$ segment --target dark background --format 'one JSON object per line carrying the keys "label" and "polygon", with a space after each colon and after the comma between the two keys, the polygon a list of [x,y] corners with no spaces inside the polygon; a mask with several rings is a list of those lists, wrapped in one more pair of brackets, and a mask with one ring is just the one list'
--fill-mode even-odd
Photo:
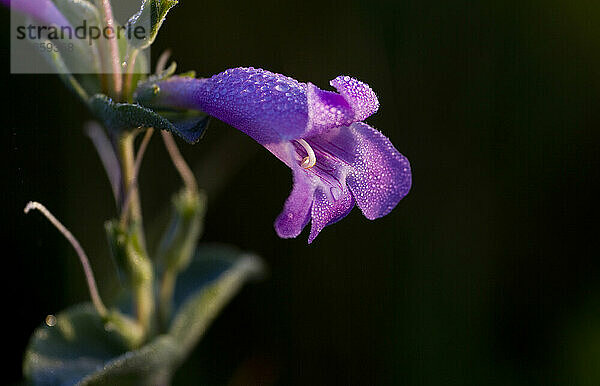
{"label": "dark background", "polygon": [[[261,147],[231,127],[214,120],[201,144],[180,146],[210,197],[204,240],[232,243],[261,255],[270,268],[268,279],[246,287],[220,316],[176,378],[176,383],[291,385],[600,385],[600,286],[599,233],[600,3],[596,1],[356,1],[334,2],[308,0],[296,3],[183,1],[170,14],[151,53],[154,58],[169,47],[181,71],[193,69],[205,77],[233,66],[258,66],[327,88],[328,81],[341,73],[366,81],[378,94],[382,108],[367,121],[387,135],[412,164],[414,179],[412,191],[390,215],[371,223],[356,208],[344,221],[325,229],[309,248],[306,231],[295,240],[279,240],[271,226],[291,188],[291,172]],[[91,143],[81,130],[89,114],[54,76],[9,76],[8,11],[0,10],[0,19],[6,32],[2,39],[2,192],[2,311],[3,349],[8,355],[2,377],[18,382],[23,352],[32,331],[47,315],[88,298],[78,259],[65,241],[38,215],[23,216],[22,209],[28,200],[42,201],[73,231],[91,257],[104,297],[110,297],[118,287],[105,243],[102,222],[116,214],[109,186]],[[140,177],[147,231],[154,235],[163,223],[170,196],[180,185],[157,136],[148,151]]]}

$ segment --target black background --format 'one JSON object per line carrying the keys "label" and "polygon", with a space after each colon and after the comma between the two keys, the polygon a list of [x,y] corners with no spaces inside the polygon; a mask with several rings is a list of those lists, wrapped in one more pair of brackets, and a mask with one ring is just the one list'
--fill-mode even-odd
{"label": "black background", "polygon": [[[413,164],[413,190],[390,215],[371,223],[356,208],[344,221],[325,229],[309,248],[306,231],[295,240],[279,240],[271,226],[291,188],[290,170],[236,129],[214,120],[200,145],[180,145],[210,197],[204,240],[231,243],[262,255],[271,270],[266,280],[246,287],[219,317],[177,376],[175,384],[350,385],[596,385],[600,384],[600,264],[598,253],[600,42],[600,3],[592,1],[361,1],[331,2],[310,0],[296,3],[182,1],[169,15],[152,50],[153,59],[169,47],[181,71],[194,70],[205,77],[234,66],[261,67],[327,88],[328,80],[344,73],[367,82],[378,94],[382,108],[367,122],[382,131]],[[3,350],[7,353],[2,376],[14,383],[21,378],[21,359],[30,334],[46,315],[88,298],[77,257],[64,240],[38,215],[23,216],[22,209],[29,200],[41,201],[72,229],[90,256],[104,296],[109,299],[119,287],[105,244],[103,222],[116,214],[109,186],[92,145],[81,130],[89,115],[81,103],[51,75],[9,75],[8,11],[2,9],[2,136],[2,313]],[[180,182],[156,136],[148,151],[140,176],[147,231],[154,236],[165,221],[165,208]]]}

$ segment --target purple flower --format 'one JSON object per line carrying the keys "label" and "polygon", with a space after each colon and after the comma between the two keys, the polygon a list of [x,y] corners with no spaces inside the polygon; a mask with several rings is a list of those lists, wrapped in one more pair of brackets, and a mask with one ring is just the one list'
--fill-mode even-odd
{"label": "purple flower", "polygon": [[261,144],[292,169],[294,183],[292,191],[275,223],[277,234],[284,238],[296,237],[311,219],[310,244],[324,227],[338,221],[347,215],[356,203],[367,218],[372,220],[387,215],[409,191],[411,186],[411,174],[409,162],[384,135],[361,121],[377,111],[379,105],[376,95],[367,84],[347,76],[340,76],[329,82],[339,93],[322,90],[310,83],[302,83],[288,77],[260,69],[248,68],[234,68],[206,79],[196,79],[185,77],[173,77],[167,80],[147,83],[139,87],[135,95],[138,102],[152,107],[198,109],[223,121],[242,131]]}
{"label": "purple flower", "polygon": [[69,26],[70,24],[54,4],[51,0],[0,0],[0,3],[22,13],[30,16],[40,22],[45,23],[48,25]]}

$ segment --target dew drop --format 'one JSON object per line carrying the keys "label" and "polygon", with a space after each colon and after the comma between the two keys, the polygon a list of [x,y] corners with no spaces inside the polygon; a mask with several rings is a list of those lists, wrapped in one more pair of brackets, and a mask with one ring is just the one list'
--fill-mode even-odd
{"label": "dew drop", "polygon": [[289,86],[284,82],[282,81],[278,81],[275,86],[275,90],[276,90],[280,92],[285,92],[289,90]]}
{"label": "dew drop", "polygon": [[49,315],[47,315],[46,319],[45,317],[45,322],[47,326],[51,327],[55,326],[57,322],[57,317],[51,314]]}

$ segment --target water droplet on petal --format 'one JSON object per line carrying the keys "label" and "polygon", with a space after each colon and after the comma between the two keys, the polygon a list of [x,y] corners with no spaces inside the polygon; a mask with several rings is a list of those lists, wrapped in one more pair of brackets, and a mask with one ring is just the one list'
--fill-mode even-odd
{"label": "water droplet on petal", "polygon": [[289,90],[289,86],[284,82],[282,81],[278,81],[275,86],[275,90],[276,90],[280,92],[285,92]]}

